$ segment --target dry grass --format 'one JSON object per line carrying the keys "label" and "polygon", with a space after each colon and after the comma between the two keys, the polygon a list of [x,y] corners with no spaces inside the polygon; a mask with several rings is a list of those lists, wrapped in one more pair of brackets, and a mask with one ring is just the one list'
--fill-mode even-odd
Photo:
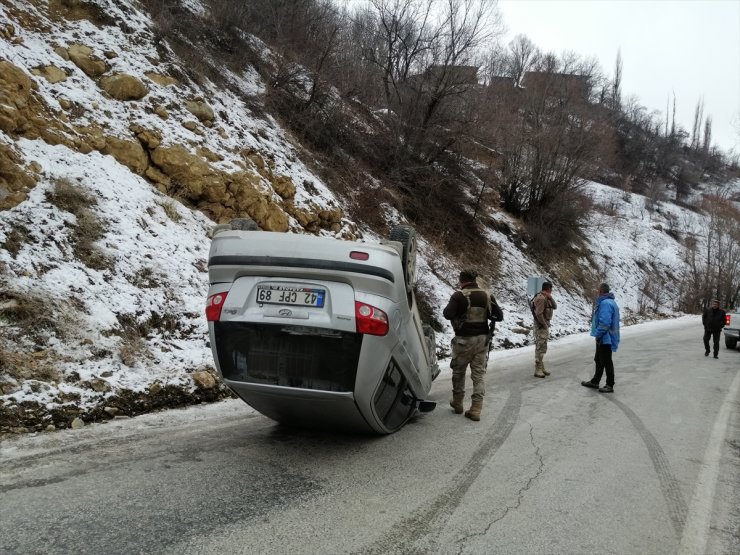
{"label": "dry grass", "polygon": [[99,27],[110,26],[115,26],[117,22],[104,9],[93,2],[85,2],[78,0],[50,0],[48,4],[50,18],[58,21],[66,19],[72,21],[87,20]]}
{"label": "dry grass", "polygon": [[0,374],[20,382],[31,379],[46,382],[53,382],[58,383],[61,379],[59,374],[55,368],[48,352],[42,351],[31,354],[20,352],[12,352],[0,347]]}
{"label": "dry grass", "polygon": [[175,223],[179,223],[182,219],[182,217],[178,210],[173,201],[168,200],[156,203],[161,207],[167,216]]}
{"label": "dry grass", "polygon": [[141,289],[150,289],[158,287],[161,285],[159,279],[161,278],[151,268],[145,267],[138,270],[133,276],[127,275],[126,278],[131,284]]}
{"label": "dry grass", "polygon": [[62,178],[55,182],[54,188],[46,193],[46,197],[49,202],[60,209],[71,213],[77,216],[84,211],[86,206],[95,206],[97,203],[95,199],[75,186],[67,179]]}
{"label": "dry grass", "polygon": [[91,269],[103,271],[108,270],[112,272],[115,268],[115,262],[113,258],[105,254],[95,243],[105,235],[105,225],[100,219],[90,208],[97,204],[95,198],[76,187],[69,180],[61,179],[56,182],[53,190],[47,192],[46,197],[49,202],[58,208],[74,215],[77,221],[73,227],[73,232],[70,237],[74,254],[77,259]]}
{"label": "dry grass", "polygon": [[[71,325],[70,307],[62,300],[14,291],[4,288],[0,293],[0,374],[21,381],[30,379],[44,381],[53,381],[58,382],[60,378],[55,366],[54,353],[43,348],[51,335],[63,339],[69,336]],[[34,347],[28,348],[28,341],[34,343]]]}
{"label": "dry grass", "polygon": [[117,317],[120,328],[111,332],[121,337],[118,354],[122,362],[127,366],[132,367],[137,362],[145,358],[148,354],[148,349],[144,339],[149,332],[145,325],[139,323],[133,314],[119,314]]}
{"label": "dry grass", "polygon": [[[184,337],[190,335],[194,330],[194,326],[186,327],[178,315],[170,313],[162,313],[152,312],[147,320],[139,321],[135,314],[118,314],[117,319],[119,324],[117,328],[108,331],[107,335],[116,335],[121,337],[121,342],[119,348],[119,355],[123,363],[130,366],[150,355],[146,340],[156,333],[166,337]],[[186,314],[183,317],[191,317],[194,315]]]}
{"label": "dry grass", "polygon": [[[5,322],[17,330],[19,337],[28,337],[37,342],[41,342],[52,332],[59,337],[64,337],[66,333],[65,319],[62,314],[56,312],[64,304],[58,299],[51,299],[13,291],[5,290],[0,293],[0,322]],[[10,331],[5,333],[13,335]]]}
{"label": "dry grass", "polygon": [[31,242],[31,239],[29,235],[28,229],[21,225],[18,225],[11,229],[1,246],[10,253],[13,258],[15,258],[23,247],[25,245]]}
{"label": "dry grass", "polygon": [[148,351],[146,344],[141,337],[128,336],[124,336],[119,347],[118,353],[122,363],[128,367],[132,367],[139,361],[146,358]]}

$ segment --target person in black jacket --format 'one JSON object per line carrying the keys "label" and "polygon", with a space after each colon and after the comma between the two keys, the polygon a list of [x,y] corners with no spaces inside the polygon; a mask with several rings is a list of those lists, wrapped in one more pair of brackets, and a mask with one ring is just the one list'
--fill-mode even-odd
{"label": "person in black jacket", "polygon": [[720,334],[725,325],[726,315],[725,311],[720,308],[720,300],[714,299],[711,304],[711,308],[705,308],[702,317],[702,321],[704,328],[703,342],[705,349],[705,356],[708,356],[710,352],[709,339],[711,335],[713,339],[713,357],[717,360],[719,350]]}
{"label": "person in black jacket", "polygon": [[452,359],[450,365],[452,372],[452,397],[450,404],[456,414],[462,414],[465,391],[466,368],[470,364],[473,385],[472,402],[470,409],[464,415],[474,421],[479,421],[485,389],[484,377],[486,372],[488,350],[491,339],[489,335],[489,320],[492,325],[503,319],[503,313],[492,294],[478,286],[476,281],[477,273],[472,270],[463,270],[459,276],[459,290],[455,291],[443,311],[444,317],[451,321],[455,334],[452,343]]}

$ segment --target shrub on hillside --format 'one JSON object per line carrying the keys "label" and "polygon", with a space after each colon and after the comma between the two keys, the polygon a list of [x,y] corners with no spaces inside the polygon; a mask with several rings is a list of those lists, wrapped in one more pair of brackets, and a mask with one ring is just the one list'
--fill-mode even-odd
{"label": "shrub on hillside", "polygon": [[58,208],[74,215],[76,219],[69,238],[75,257],[90,269],[99,270],[112,270],[116,267],[113,258],[105,254],[95,243],[105,236],[105,224],[91,209],[97,202],[94,197],[76,187],[69,181],[61,178],[46,195],[47,200]]}

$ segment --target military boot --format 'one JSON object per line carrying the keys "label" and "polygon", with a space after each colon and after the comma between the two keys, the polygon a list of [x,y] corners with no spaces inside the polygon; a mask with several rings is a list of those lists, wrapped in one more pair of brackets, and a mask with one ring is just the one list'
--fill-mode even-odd
{"label": "military boot", "polygon": [[536,362],[536,366],[535,370],[534,377],[543,378],[547,377],[546,376],[544,368],[544,364],[541,362]]}
{"label": "military boot", "polygon": [[450,401],[450,405],[454,410],[455,414],[462,414],[464,409],[463,406],[464,392],[453,392],[452,397]]}
{"label": "military boot", "polygon": [[480,415],[482,407],[482,399],[473,399],[470,409],[465,412],[465,416],[470,419],[474,421],[480,421]]}
{"label": "military boot", "polygon": [[550,376],[551,374],[551,372],[545,368],[544,363],[541,369],[545,376]]}

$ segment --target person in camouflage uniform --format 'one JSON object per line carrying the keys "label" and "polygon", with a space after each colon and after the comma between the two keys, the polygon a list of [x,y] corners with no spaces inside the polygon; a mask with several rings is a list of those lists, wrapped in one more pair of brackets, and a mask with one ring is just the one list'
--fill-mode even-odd
{"label": "person in camouflage uniform", "polygon": [[479,421],[485,389],[485,377],[489,344],[491,340],[489,322],[493,325],[503,319],[503,313],[492,294],[479,286],[476,280],[478,274],[472,270],[463,270],[459,276],[459,288],[451,297],[443,312],[445,318],[451,320],[455,335],[452,344],[452,359],[450,365],[452,372],[452,397],[450,404],[456,414],[463,414],[463,402],[465,394],[466,369],[470,364],[473,386],[472,401],[470,409],[464,415],[474,421]]}
{"label": "person in camouflage uniform", "polygon": [[535,352],[535,371],[534,376],[540,378],[545,378],[552,373],[545,368],[543,358],[547,351],[549,335],[550,322],[557,305],[552,296],[552,283],[548,282],[543,282],[541,291],[536,295],[532,301],[532,310],[534,318]]}

